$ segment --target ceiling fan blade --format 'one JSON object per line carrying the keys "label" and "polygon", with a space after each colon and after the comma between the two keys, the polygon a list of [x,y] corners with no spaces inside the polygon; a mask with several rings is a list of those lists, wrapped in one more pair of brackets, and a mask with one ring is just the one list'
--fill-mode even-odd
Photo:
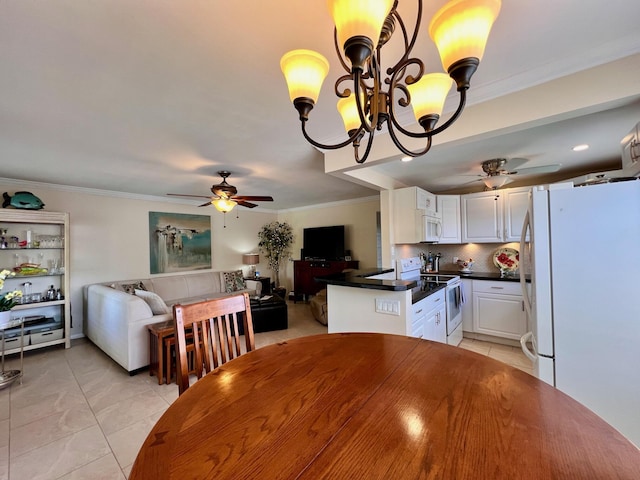
{"label": "ceiling fan blade", "polygon": [[549,165],[537,167],[534,167],[519,169],[515,171],[510,171],[509,174],[528,175],[532,174],[549,173],[556,172],[560,170],[561,164],[553,164]]}
{"label": "ceiling fan blade", "polygon": [[503,167],[504,170],[511,171],[515,170],[519,167],[523,165],[530,160],[526,159],[528,158],[517,158],[515,157],[508,160],[507,161]]}
{"label": "ceiling fan blade", "polygon": [[212,199],[216,197],[199,195],[179,194],[168,193],[165,195],[172,196],[190,197],[197,198],[207,198],[211,200]]}
{"label": "ceiling fan blade", "polygon": [[199,207],[203,207],[207,206],[212,205],[212,201],[209,201],[203,204],[199,205]]}
{"label": "ceiling fan blade", "polygon": [[262,201],[273,201],[273,197],[269,196],[252,196],[238,195],[234,195],[232,198],[235,200],[241,200]]}
{"label": "ceiling fan blade", "polygon": [[234,202],[235,200],[239,206],[240,205],[249,208],[254,208],[258,206],[259,205],[255,204],[242,200],[240,200],[236,198],[234,198]]}

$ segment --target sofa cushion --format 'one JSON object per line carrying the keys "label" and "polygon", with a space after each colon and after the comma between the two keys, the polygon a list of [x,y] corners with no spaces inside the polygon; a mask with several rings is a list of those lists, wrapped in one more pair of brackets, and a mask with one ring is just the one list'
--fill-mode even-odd
{"label": "sofa cushion", "polygon": [[152,311],[153,315],[159,315],[168,313],[172,313],[171,309],[169,308],[160,296],[154,293],[143,290],[135,289],[135,295],[143,299],[148,304]]}
{"label": "sofa cushion", "polygon": [[159,295],[165,302],[168,302],[180,298],[185,298],[190,296],[187,285],[186,275],[173,275],[175,276],[156,277],[151,280],[153,287],[153,291]]}
{"label": "sofa cushion", "polygon": [[246,285],[243,274],[241,270],[229,272],[221,272],[222,278],[223,278],[224,292],[231,293],[246,289]]}
{"label": "sofa cushion", "polygon": [[207,273],[190,274],[184,276],[187,284],[188,292],[188,297],[197,297],[205,295],[211,292],[222,292],[223,290],[220,284],[220,277],[219,272],[205,272]]}

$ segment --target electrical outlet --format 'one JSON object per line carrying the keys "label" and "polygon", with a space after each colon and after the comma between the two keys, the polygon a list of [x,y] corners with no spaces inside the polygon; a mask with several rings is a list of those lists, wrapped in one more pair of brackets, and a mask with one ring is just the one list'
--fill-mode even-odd
{"label": "electrical outlet", "polygon": [[458,262],[459,258],[460,257],[454,256],[453,258],[453,262],[454,264]]}
{"label": "electrical outlet", "polygon": [[391,315],[400,316],[400,302],[398,301],[376,298],[375,301],[375,311],[378,313],[388,314]]}

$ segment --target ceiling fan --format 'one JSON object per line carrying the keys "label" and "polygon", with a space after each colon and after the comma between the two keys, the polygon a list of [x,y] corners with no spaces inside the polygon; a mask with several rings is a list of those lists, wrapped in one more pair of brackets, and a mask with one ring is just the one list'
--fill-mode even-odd
{"label": "ceiling fan", "polygon": [[490,189],[497,189],[512,181],[511,176],[518,175],[524,175],[548,173],[557,172],[560,168],[562,164],[551,164],[537,167],[519,168],[521,165],[525,164],[528,160],[524,158],[513,158],[509,160],[505,158],[498,158],[487,160],[482,162],[481,166],[486,175],[479,175],[486,186]]}
{"label": "ceiling fan", "polygon": [[222,182],[211,187],[212,196],[181,194],[174,194],[170,193],[166,195],[175,196],[201,198],[206,198],[208,201],[198,206],[202,207],[212,205],[219,211],[225,213],[229,212],[237,205],[243,206],[249,208],[253,208],[257,206],[253,201],[273,201],[272,196],[255,196],[237,195],[237,188],[229,184],[226,180],[232,173],[228,171],[220,171],[216,172],[222,177]]}

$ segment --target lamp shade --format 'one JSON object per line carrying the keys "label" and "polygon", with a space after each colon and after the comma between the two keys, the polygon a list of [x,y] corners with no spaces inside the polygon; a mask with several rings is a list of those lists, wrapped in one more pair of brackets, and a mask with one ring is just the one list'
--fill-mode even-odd
{"label": "lamp shade", "polygon": [[483,181],[488,188],[495,189],[499,188],[503,186],[508,183],[512,182],[512,179],[505,175],[491,175],[493,176],[483,177]]}
{"label": "lamp shade", "polygon": [[327,6],[336,27],[338,42],[338,47],[343,47],[348,39],[357,36],[365,36],[371,40],[375,49],[378,43],[383,24],[393,5],[394,0],[327,0]]}
{"label": "lamp shade", "polygon": [[280,65],[288,86],[290,98],[292,102],[297,98],[310,98],[314,103],[317,101],[322,84],[328,73],[329,69],[329,64],[326,58],[320,54],[314,51],[301,49],[288,52],[281,59]]}
{"label": "lamp shade", "polygon": [[231,211],[238,204],[235,201],[224,198],[220,198],[211,202],[215,208],[220,212],[227,213]]}
{"label": "lamp shade", "polygon": [[259,254],[255,253],[251,253],[247,254],[243,254],[242,256],[242,260],[243,264],[248,265],[255,265],[259,264]]}
{"label": "lamp shade", "polygon": [[439,51],[443,67],[447,72],[450,66],[461,59],[474,57],[481,61],[491,28],[500,11],[501,5],[501,0],[452,0],[443,6],[432,18],[429,28],[429,33]]}
{"label": "lamp shade", "polygon": [[442,73],[432,73],[423,76],[419,81],[413,84],[407,85],[411,98],[411,103],[416,120],[419,122],[421,118],[427,115],[434,114],[441,115],[445,101],[449,91],[453,85],[453,81],[449,75]]}
{"label": "lamp shade", "polygon": [[347,132],[349,132],[360,127],[361,123],[355,98],[356,98],[353,92],[349,97],[340,99],[337,103],[337,108],[343,120]]}

